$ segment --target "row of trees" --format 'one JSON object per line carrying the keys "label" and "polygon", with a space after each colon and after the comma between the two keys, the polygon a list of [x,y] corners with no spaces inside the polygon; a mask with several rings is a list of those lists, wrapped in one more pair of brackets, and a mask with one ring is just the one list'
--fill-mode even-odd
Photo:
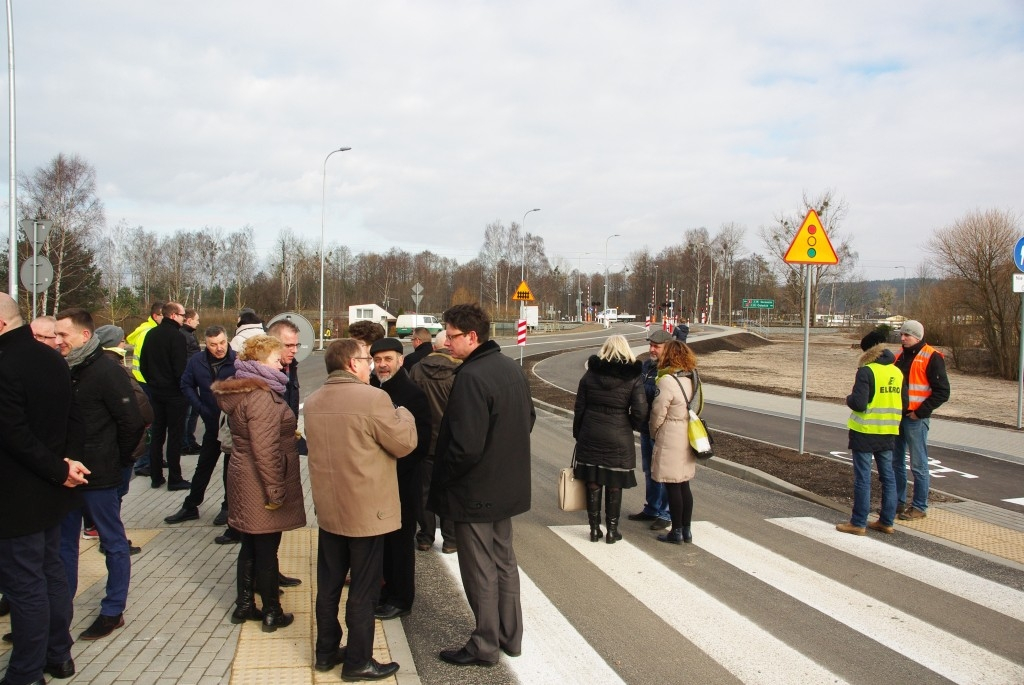
{"label": "row of trees", "polygon": [[[425,288],[421,311],[439,312],[454,303],[479,301],[497,318],[515,318],[519,306],[510,299],[523,271],[544,317],[585,318],[607,305],[641,315],[673,313],[684,318],[728,323],[741,313],[742,298],[775,299],[774,319],[802,320],[805,279],[809,279],[813,312],[864,315],[894,309],[896,290],[885,287],[872,299],[853,278],[858,256],[843,226],[849,207],[832,189],[813,197],[805,194],[795,212],[781,212],[757,230],[764,252],[743,254],[744,226],[723,223],[714,234],[703,226],[682,231],[680,242],[654,253],[640,245],[616,264],[602,264],[603,245],[583,246],[574,254],[548,257],[542,236],[526,232],[518,222],[487,224],[478,256],[464,263],[429,251],[412,254],[396,246],[383,253],[356,253],[335,241],[324,252],[325,310],[343,318],[349,305],[376,302],[395,314],[413,309],[411,286],[418,282]],[[53,220],[53,227],[41,251],[54,264],[54,284],[40,296],[41,311],[49,314],[65,306],[79,305],[102,311],[116,323],[142,314],[149,300],[165,297],[199,309],[218,308],[226,312],[248,305],[267,315],[286,310],[315,311],[320,305],[320,255],[318,242],[301,237],[288,227],[280,229],[273,249],[261,261],[251,225],[232,230],[208,226],[164,235],[121,221],[109,227],[96,188],[96,171],[80,157],[61,155],[19,180],[21,217]],[[1019,218],[1005,211],[974,212],[936,232],[931,249],[933,260],[916,275],[918,284],[937,282],[918,291],[903,313],[922,319],[933,333],[960,351],[980,345],[992,351],[996,373],[1008,378],[1016,373],[1015,347],[1019,333],[1019,298],[1009,293],[1010,253],[1020,231]],[[786,264],[782,258],[808,209],[815,209],[840,259],[839,265],[804,268]],[[29,243],[19,242],[19,263],[31,255]],[[608,276],[608,302],[604,302],[605,272]]]}

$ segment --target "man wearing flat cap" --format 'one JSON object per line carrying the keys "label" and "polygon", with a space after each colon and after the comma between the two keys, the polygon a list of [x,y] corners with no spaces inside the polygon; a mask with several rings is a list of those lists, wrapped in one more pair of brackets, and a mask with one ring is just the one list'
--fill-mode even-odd
{"label": "man wearing flat cap", "polygon": [[395,406],[407,408],[415,420],[418,446],[405,458],[398,461],[397,469],[401,517],[401,528],[385,535],[383,559],[384,584],[375,613],[377,619],[387,620],[410,614],[415,594],[415,542],[417,501],[421,494],[420,465],[429,450],[431,435],[431,413],[426,395],[410,378],[403,366],[404,347],[399,339],[386,337],[373,342],[369,350],[374,363],[374,375]]}
{"label": "man wearing flat cap", "polygon": [[[895,365],[903,372],[906,381],[903,390],[903,416],[895,443],[893,465],[896,487],[898,516],[902,521],[926,518],[930,480],[927,447],[927,439],[931,413],[950,398],[950,388],[943,355],[924,341],[924,327],[917,320],[907,320],[900,330],[902,349],[896,357]],[[907,491],[906,454],[909,450],[914,485],[912,506],[907,508]]]}
{"label": "man wearing flat cap", "polygon": [[[859,361],[853,388],[845,403],[852,410],[848,420],[849,444],[854,464],[854,493],[852,514],[849,523],[839,523],[835,528],[841,532],[865,536],[867,527],[886,534],[894,534],[893,522],[896,506],[896,491],[892,465],[893,449],[902,414],[902,397],[903,373],[894,365],[895,357],[885,345],[885,336],[875,329],[861,340],[862,355]],[[867,517],[870,506],[871,471],[872,459],[876,462],[882,490],[882,505],[878,520],[868,523]]]}
{"label": "man wearing flat cap", "polygon": [[[646,490],[646,498],[644,508],[638,513],[629,515],[628,519],[634,521],[651,521],[651,530],[662,530],[670,527],[671,519],[668,507],[668,497],[664,484],[653,480],[651,476],[651,471],[654,442],[650,435],[649,426],[645,421],[639,429],[640,436],[642,468],[645,476]],[[649,358],[643,363],[641,375],[648,403],[653,403],[656,385],[658,360],[664,345],[672,339],[671,335],[661,328],[650,333],[647,339],[649,343]]]}

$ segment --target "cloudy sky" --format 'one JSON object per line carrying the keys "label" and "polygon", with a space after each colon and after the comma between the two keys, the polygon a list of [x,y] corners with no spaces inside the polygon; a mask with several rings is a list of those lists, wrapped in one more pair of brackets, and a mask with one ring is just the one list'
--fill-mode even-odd
{"label": "cloudy sky", "polygon": [[[60,153],[78,154],[95,167],[109,225],[124,220],[160,232],[220,225],[229,231],[251,223],[261,250],[268,250],[284,226],[319,241],[324,157],[336,147],[350,146],[326,164],[327,238],[356,250],[428,249],[463,262],[476,256],[486,223],[520,221],[528,209],[527,230],[544,236],[549,256],[575,261],[582,251],[603,253],[607,235],[612,264],[643,244],[654,250],[680,242],[685,229],[735,222],[747,227],[746,252],[765,252],[756,231],[780,212],[797,212],[802,195],[832,188],[850,204],[845,229],[853,235],[863,276],[894,279],[924,261],[931,232],[976,208],[1024,211],[1024,1],[793,2],[585,1],[453,2],[231,1],[13,0],[19,172],[30,172]],[[584,258],[584,269],[599,270],[600,254]]]}

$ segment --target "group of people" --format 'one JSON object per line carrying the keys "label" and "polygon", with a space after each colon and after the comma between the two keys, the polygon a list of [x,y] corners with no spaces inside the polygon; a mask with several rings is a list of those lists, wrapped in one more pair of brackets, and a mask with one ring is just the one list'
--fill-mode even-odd
{"label": "group of people", "polygon": [[[641,434],[642,469],[646,480],[646,504],[642,511],[629,516],[631,520],[652,522],[651,530],[671,529],[657,538],[661,541],[676,544],[692,541],[691,524],[693,500],[689,482],[695,477],[696,461],[687,437],[688,411],[695,394],[700,391],[694,351],[662,329],[648,335],[650,357],[641,365],[623,335],[611,335],[596,354],[589,358],[586,371],[579,383],[574,410],[573,435],[576,442],[574,476],[586,483],[586,502],[591,541],[612,544],[623,538],[619,528],[623,489],[635,487],[636,454],[633,431]],[[606,532],[601,531],[602,489],[604,498]]]}
{"label": "group of people", "polygon": [[[917,520],[927,517],[930,476],[927,447],[927,437],[932,413],[950,398],[950,387],[943,355],[924,341],[924,326],[916,320],[906,320],[899,330],[901,348],[896,356],[886,346],[886,336],[878,330],[872,331],[861,340],[862,355],[859,360],[853,388],[845,402],[852,411],[848,421],[849,443],[854,465],[854,495],[851,519],[835,526],[840,532],[862,536],[870,529],[886,534],[894,534],[894,519]],[[875,462],[881,487],[881,506],[877,520],[868,522],[871,499],[871,461]],[[908,482],[906,456],[909,452],[914,486],[911,504],[907,505]]]}

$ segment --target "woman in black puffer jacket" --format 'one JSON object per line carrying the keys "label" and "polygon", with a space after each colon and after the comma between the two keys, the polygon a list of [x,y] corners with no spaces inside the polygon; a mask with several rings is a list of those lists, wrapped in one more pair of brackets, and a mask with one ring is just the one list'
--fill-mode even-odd
{"label": "woman in black puffer jacket", "polygon": [[573,435],[576,440],[576,455],[575,477],[587,482],[587,507],[592,543],[601,540],[601,488],[605,488],[607,534],[606,543],[611,544],[622,538],[618,530],[623,488],[632,488],[637,484],[634,472],[636,456],[633,432],[648,420],[649,408],[641,379],[641,366],[622,335],[612,335],[602,345],[599,354],[590,357],[587,370],[579,384],[575,405]]}

